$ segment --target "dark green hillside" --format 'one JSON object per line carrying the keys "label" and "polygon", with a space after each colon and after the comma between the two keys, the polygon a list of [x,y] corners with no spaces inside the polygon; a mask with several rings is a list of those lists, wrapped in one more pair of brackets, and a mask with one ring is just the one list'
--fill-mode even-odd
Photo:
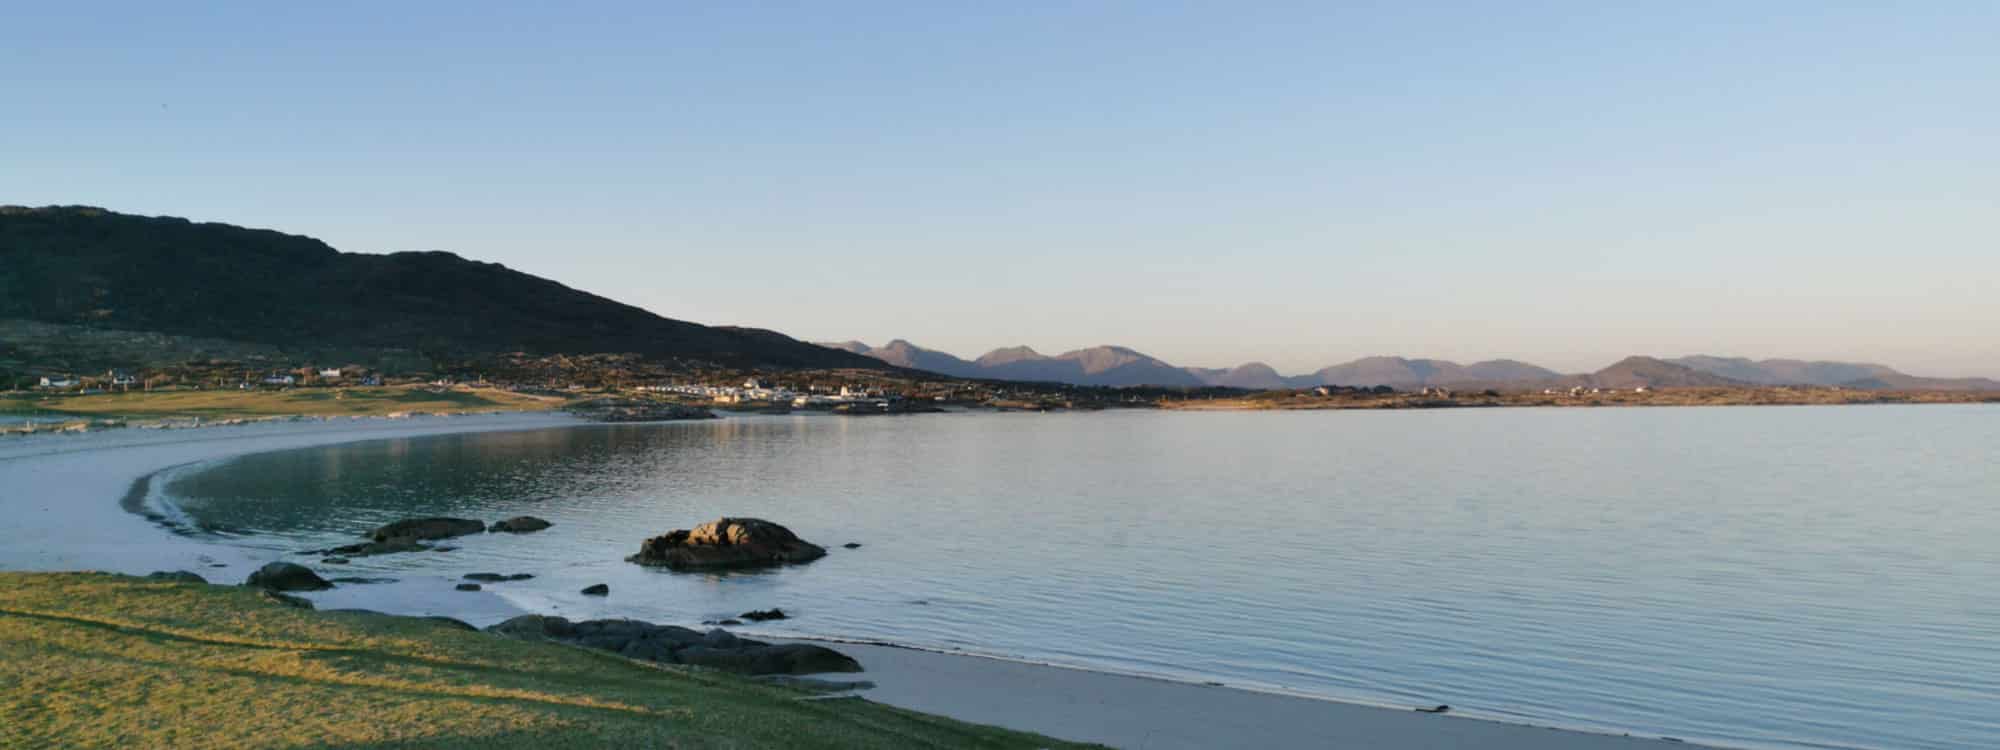
{"label": "dark green hillside", "polygon": [[131,216],[88,207],[0,207],[0,318],[251,342],[281,347],[396,349],[444,356],[523,351],[537,354],[619,352],[708,361],[735,366],[883,368],[878,360],[796,341],[768,330],[709,327],[671,319],[494,264],[472,261],[445,252],[410,252],[381,255],[343,253],[309,237],[176,218]]}

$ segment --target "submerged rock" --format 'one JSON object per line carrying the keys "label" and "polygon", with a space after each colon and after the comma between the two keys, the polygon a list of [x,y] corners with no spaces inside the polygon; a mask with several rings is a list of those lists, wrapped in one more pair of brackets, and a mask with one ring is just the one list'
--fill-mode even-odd
{"label": "submerged rock", "polygon": [[738,637],[720,629],[702,633],[686,628],[626,619],[593,620],[573,623],[558,616],[522,615],[487,628],[487,633],[524,640],[550,640],[616,653],[630,658],[661,663],[694,665],[751,675],[783,674],[787,675],[862,671],[861,665],[850,657],[828,648],[809,644],[772,644]]}
{"label": "submerged rock", "polygon": [[488,530],[494,532],[524,533],[538,531],[548,528],[553,525],[546,520],[531,516],[520,516],[499,521],[491,525]]}
{"label": "submerged rock", "polygon": [[776,608],[766,610],[745,612],[739,615],[742,619],[760,622],[767,621],[788,619],[788,615],[780,609]]}
{"label": "submerged rock", "polygon": [[482,590],[482,586],[477,583],[460,583],[455,586],[456,591],[473,592],[477,592]]}
{"label": "submerged rock", "polygon": [[393,539],[404,538],[416,540],[433,540],[486,532],[485,523],[479,520],[444,517],[431,517],[402,520],[377,528],[369,535],[374,542],[386,542]]}
{"label": "submerged rock", "polygon": [[842,545],[845,549],[857,549],[863,546],[861,543],[855,542],[849,542]]}
{"label": "submerged rock", "polygon": [[276,591],[314,591],[332,588],[333,584],[325,580],[308,568],[293,563],[281,562],[271,562],[249,576],[245,585]]}
{"label": "submerged rock", "polygon": [[609,588],[607,584],[599,583],[587,587],[581,590],[581,594],[596,596],[607,596],[609,592]]}
{"label": "submerged rock", "polygon": [[528,580],[535,577],[531,574],[524,573],[505,575],[493,573],[472,573],[463,576],[464,580],[486,582],[499,582]]}
{"label": "submerged rock", "polygon": [[646,540],[638,553],[627,558],[630,562],[679,570],[732,568],[807,562],[825,556],[825,549],[805,541],[781,525],[760,519],[724,517],[718,520]]}
{"label": "submerged rock", "polygon": [[371,541],[324,549],[303,551],[298,554],[314,555],[362,557],[376,555],[408,552],[431,551],[433,548],[423,544],[413,537],[397,537],[381,541]]}

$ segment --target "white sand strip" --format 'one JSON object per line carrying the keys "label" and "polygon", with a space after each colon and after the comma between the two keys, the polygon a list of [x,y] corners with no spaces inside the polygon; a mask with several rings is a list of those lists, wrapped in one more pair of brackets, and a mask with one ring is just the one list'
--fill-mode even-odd
{"label": "white sand strip", "polygon": [[1358,750],[1615,750],[1623,748],[1690,748],[1696,745],[1661,739],[1587,733],[1345,703],[979,657],[884,646],[841,643],[834,646],[862,663],[866,671],[859,675],[826,675],[830,679],[863,679],[877,684],[858,695],[873,701],[964,720],[1133,750],[1206,750],[1214,748],[1352,748]]}

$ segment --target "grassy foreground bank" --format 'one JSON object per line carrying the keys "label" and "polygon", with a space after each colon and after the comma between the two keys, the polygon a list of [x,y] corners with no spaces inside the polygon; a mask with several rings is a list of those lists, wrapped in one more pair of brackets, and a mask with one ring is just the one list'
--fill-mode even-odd
{"label": "grassy foreground bank", "polygon": [[805,700],[803,693],[726,674],[651,665],[581,648],[508,640],[434,621],[360,613],[316,612],[288,607],[248,588],[156,581],[97,573],[0,573],[0,747],[451,747],[900,748],[904,747],[1011,748],[1077,747],[1038,736],[979,726],[853,699]]}

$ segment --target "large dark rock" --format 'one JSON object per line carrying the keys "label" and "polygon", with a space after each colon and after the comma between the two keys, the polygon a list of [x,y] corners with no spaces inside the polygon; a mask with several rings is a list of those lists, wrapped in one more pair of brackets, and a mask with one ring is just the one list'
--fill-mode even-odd
{"label": "large dark rock", "polygon": [[528,614],[515,617],[489,627],[487,631],[495,634],[524,640],[563,639],[571,637],[574,633],[574,627],[570,621],[562,617]]}
{"label": "large dark rock", "polygon": [[762,610],[745,612],[739,615],[742,619],[759,622],[767,621],[788,619],[788,615],[780,609],[776,608],[766,610]]}
{"label": "large dark rock", "polygon": [[542,530],[550,527],[552,524],[546,520],[531,516],[520,516],[496,522],[489,527],[488,531],[497,532],[524,533]]}
{"label": "large dark rock", "polygon": [[472,534],[484,533],[486,529],[485,523],[479,520],[441,517],[402,520],[377,528],[369,535],[374,542],[385,542],[394,539],[434,540]]}
{"label": "large dark rock", "polygon": [[245,585],[276,591],[314,591],[332,588],[333,584],[325,580],[311,570],[297,564],[282,562],[271,562],[249,576]]}
{"label": "large dark rock", "polygon": [[581,594],[596,596],[607,596],[610,590],[607,584],[599,583],[587,587],[581,590]]}
{"label": "large dark rock", "polygon": [[[675,653],[680,663],[707,667],[750,675],[787,674],[809,674],[833,672],[862,672],[862,667],[852,658],[826,647],[808,644],[759,645],[718,648],[704,645],[690,646]],[[747,640],[740,643],[756,643]]]}
{"label": "large dark rock", "polygon": [[825,556],[826,552],[823,548],[805,541],[781,525],[760,519],[725,517],[690,529],[678,530],[645,541],[638,554],[628,557],[628,561],[679,570],[731,568],[807,562]]}
{"label": "large dark rock", "polygon": [[686,628],[626,619],[593,620],[573,623],[557,616],[521,615],[486,629],[496,635],[527,640],[549,640],[612,652],[631,658],[662,663],[694,665],[751,675],[862,672],[859,662],[826,647],[806,644],[772,644],[739,637],[719,629],[703,633]]}

